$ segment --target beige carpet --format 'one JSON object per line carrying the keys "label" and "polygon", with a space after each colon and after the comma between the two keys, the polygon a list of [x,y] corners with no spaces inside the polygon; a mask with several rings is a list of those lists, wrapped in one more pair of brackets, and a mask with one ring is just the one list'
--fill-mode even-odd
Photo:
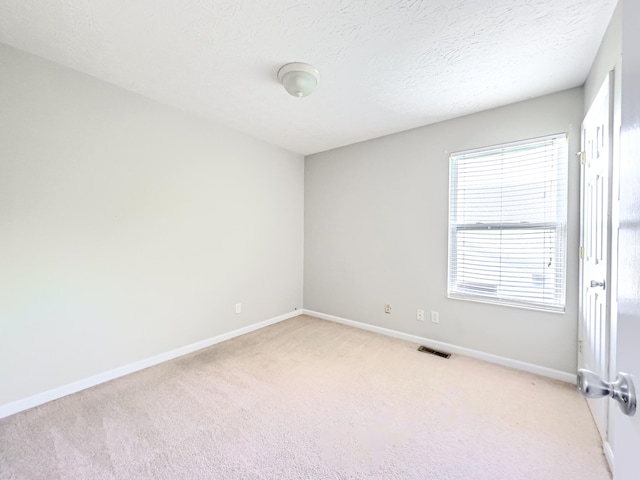
{"label": "beige carpet", "polygon": [[415,351],[417,345],[317,319],[301,316],[167,363],[0,420],[0,479],[481,479],[610,480],[596,430],[584,402],[572,386],[460,356],[447,360]]}

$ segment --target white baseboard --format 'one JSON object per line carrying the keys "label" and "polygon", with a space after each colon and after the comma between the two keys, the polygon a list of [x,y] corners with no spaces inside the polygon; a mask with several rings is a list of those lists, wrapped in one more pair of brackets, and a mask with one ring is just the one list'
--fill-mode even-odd
{"label": "white baseboard", "polygon": [[304,314],[361,329],[424,345],[432,348],[483,360],[492,363],[536,374],[569,383],[576,384],[576,374],[561,371],[516,360],[442,342],[415,335],[409,334],[386,328],[355,321],[331,315],[304,309]]}
{"label": "white baseboard", "polygon": [[609,466],[610,471],[613,472],[614,470],[614,455],[609,442],[605,441],[603,444],[603,449],[605,457]]}
{"label": "white baseboard", "polygon": [[[551,378],[576,384],[576,376],[573,374],[486,353],[422,337],[314,311],[304,309],[295,311],[257,323],[167,352],[120,367],[50,390],[0,406],[0,419],[5,417],[117,378],[173,359],[239,336],[297,316],[303,314],[409,341],[452,353],[459,354]],[[604,447],[608,462],[613,463],[613,455],[607,443]]]}
{"label": "white baseboard", "polygon": [[135,362],[56,388],[23,399],[0,405],[0,419],[8,416],[43,404],[94,386],[123,376],[188,354],[196,351],[251,332],[297,316],[302,314],[304,310],[298,310],[260,322],[182,347],[145,359]]}

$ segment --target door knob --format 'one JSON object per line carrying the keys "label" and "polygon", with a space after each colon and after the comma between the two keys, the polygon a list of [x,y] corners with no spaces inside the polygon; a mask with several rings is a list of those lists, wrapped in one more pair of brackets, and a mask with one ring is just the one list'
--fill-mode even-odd
{"label": "door knob", "polygon": [[605,286],[605,281],[600,282],[593,280],[591,280],[590,285],[590,287],[602,287],[604,290]]}
{"label": "door knob", "polygon": [[587,398],[593,398],[610,397],[617,401],[622,411],[625,415],[632,416],[635,414],[637,406],[637,399],[633,382],[631,376],[626,373],[619,373],[614,381],[610,383],[603,380],[595,373],[586,369],[578,369],[577,385],[580,392]]}

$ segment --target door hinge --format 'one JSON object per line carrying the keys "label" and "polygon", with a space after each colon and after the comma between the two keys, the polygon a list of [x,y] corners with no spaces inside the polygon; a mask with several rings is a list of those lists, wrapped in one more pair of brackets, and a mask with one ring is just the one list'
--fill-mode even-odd
{"label": "door hinge", "polygon": [[580,259],[583,260],[584,258],[584,248],[582,245],[579,250]]}
{"label": "door hinge", "polygon": [[577,155],[582,166],[586,164],[586,152],[582,151],[581,151],[577,153]]}
{"label": "door hinge", "polygon": [[582,353],[582,340],[579,340],[579,353]]}

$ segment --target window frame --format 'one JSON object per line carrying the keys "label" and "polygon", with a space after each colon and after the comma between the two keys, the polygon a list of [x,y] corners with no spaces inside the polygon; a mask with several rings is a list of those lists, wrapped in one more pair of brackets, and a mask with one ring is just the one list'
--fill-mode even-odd
{"label": "window frame", "polygon": [[[449,161],[448,258],[447,298],[522,308],[555,313],[566,313],[567,274],[568,212],[568,133],[560,133],[546,136],[450,153]],[[500,151],[538,143],[558,140],[566,142],[562,148],[566,158],[560,158],[557,165],[556,181],[560,183],[555,191],[560,192],[564,197],[560,205],[556,206],[556,216],[554,221],[534,222],[527,222],[525,217],[521,222],[452,223],[452,219],[454,195],[453,189],[458,187],[458,169],[453,160],[466,156],[482,154],[489,156]],[[456,281],[459,273],[458,252],[458,231],[488,231],[490,230],[509,231],[543,230],[553,231],[554,240],[554,249],[560,253],[553,258],[562,258],[562,267],[555,271],[556,281],[561,287],[554,290],[555,305],[542,301],[527,301],[502,297],[490,291],[481,294],[482,284],[475,284],[479,287],[474,291],[464,291],[463,283]],[[461,204],[458,200],[456,207]],[[560,174],[562,168],[564,173]]]}

